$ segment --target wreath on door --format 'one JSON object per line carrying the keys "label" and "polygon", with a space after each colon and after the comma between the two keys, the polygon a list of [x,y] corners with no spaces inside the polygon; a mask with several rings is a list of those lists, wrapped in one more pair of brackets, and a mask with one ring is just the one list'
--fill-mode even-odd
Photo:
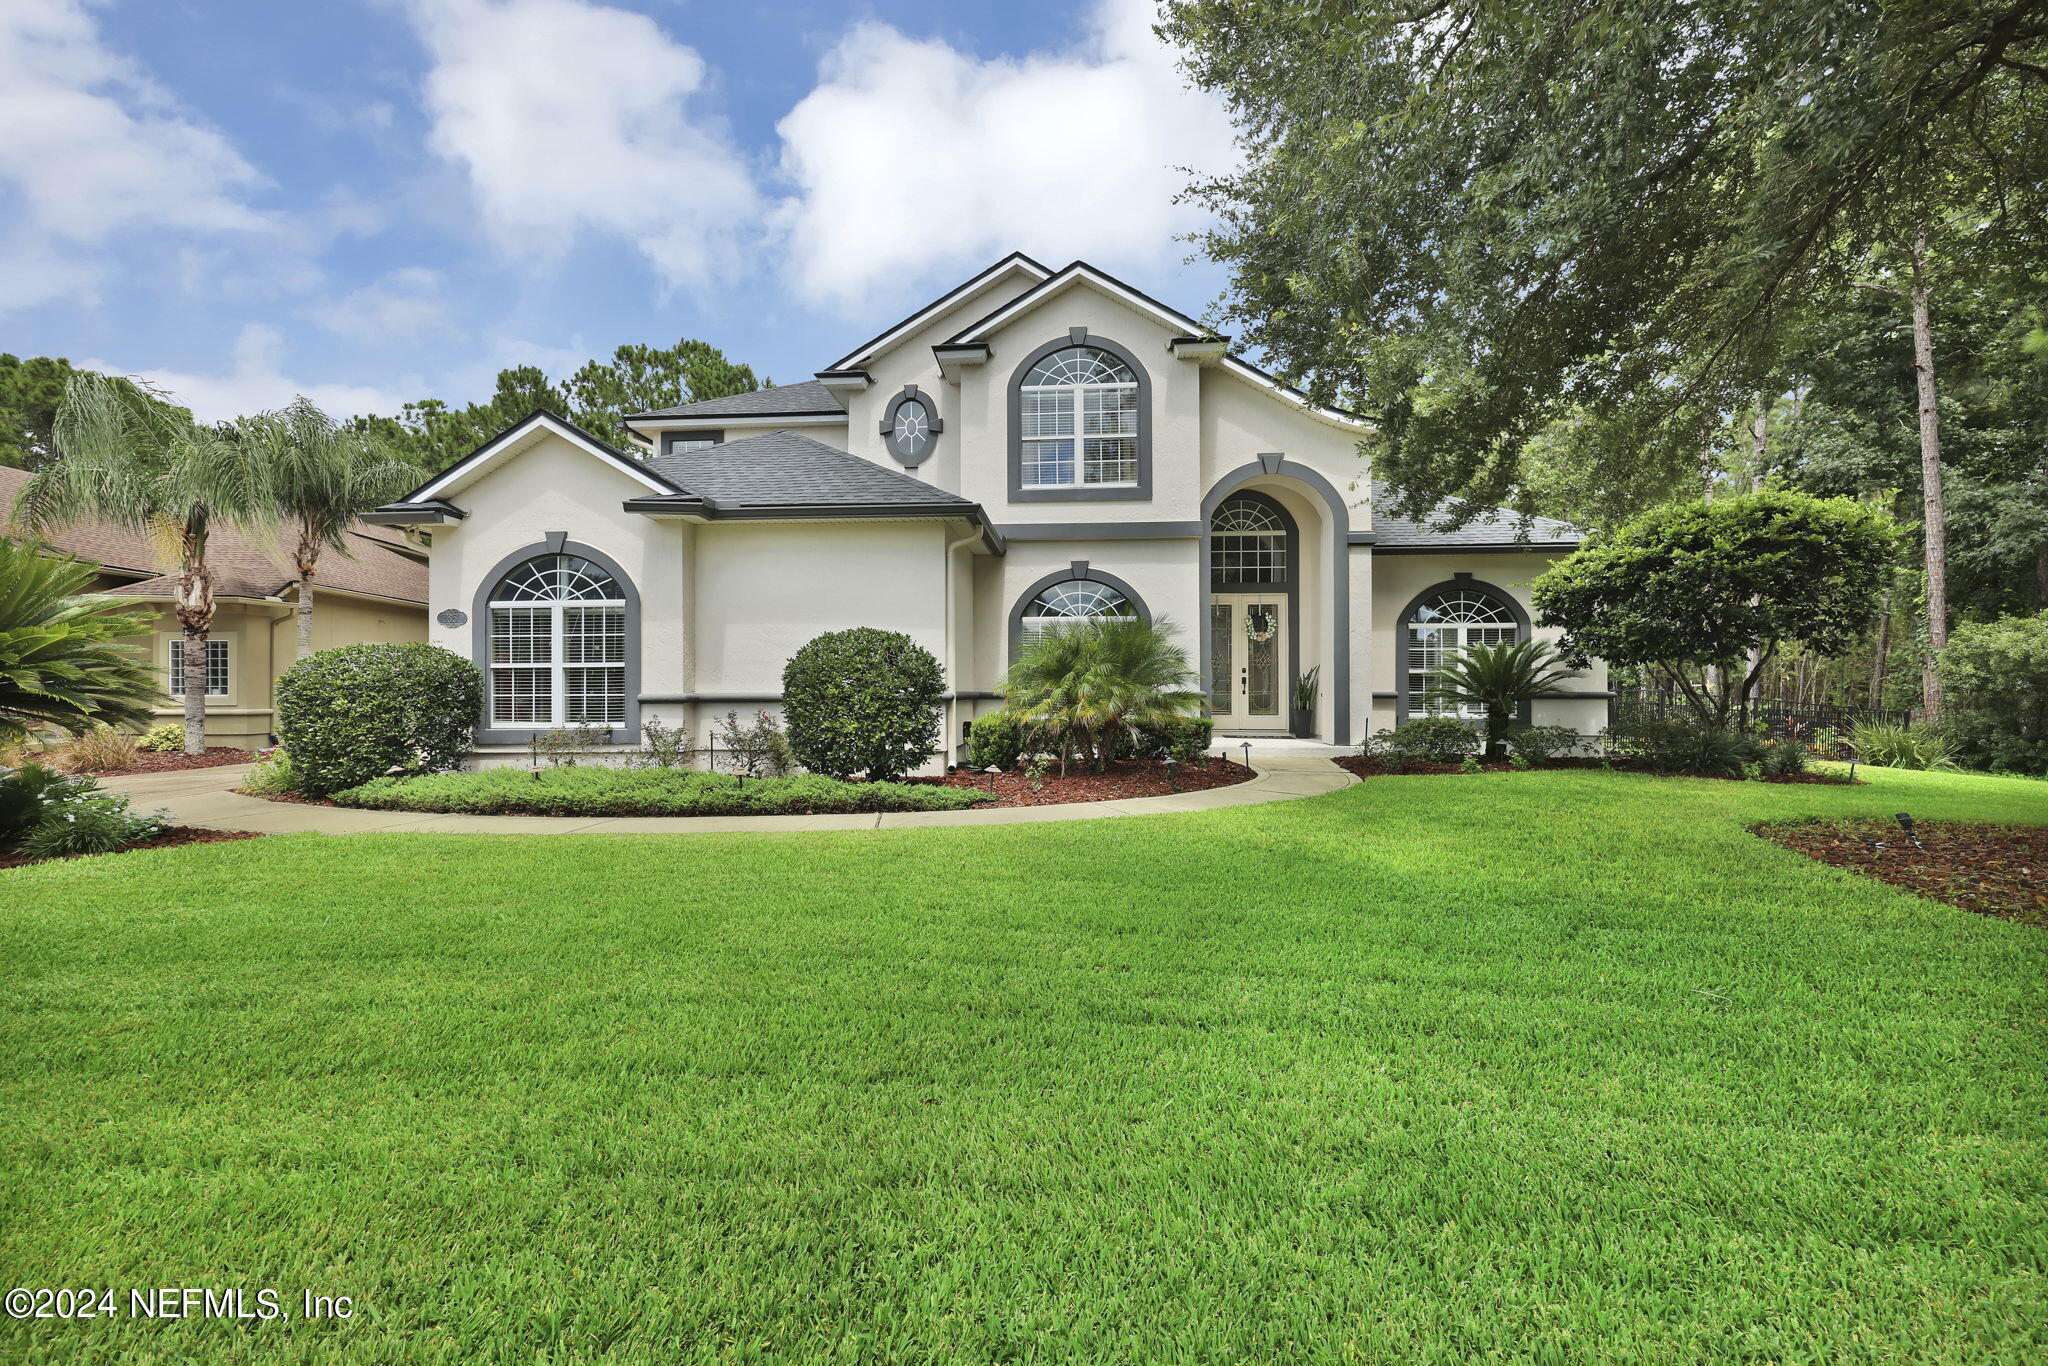
{"label": "wreath on door", "polygon": [[1247,610],[1244,617],[1244,629],[1247,640],[1261,645],[1272,641],[1278,633],[1278,616],[1277,609],[1254,607]]}

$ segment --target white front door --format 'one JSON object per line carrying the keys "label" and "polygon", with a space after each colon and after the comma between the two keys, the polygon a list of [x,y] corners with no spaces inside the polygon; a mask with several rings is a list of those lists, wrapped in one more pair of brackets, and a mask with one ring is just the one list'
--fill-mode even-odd
{"label": "white front door", "polygon": [[1211,600],[1211,656],[1210,709],[1218,732],[1287,731],[1289,723],[1289,680],[1284,672],[1287,654],[1287,599],[1284,593],[1215,594]]}

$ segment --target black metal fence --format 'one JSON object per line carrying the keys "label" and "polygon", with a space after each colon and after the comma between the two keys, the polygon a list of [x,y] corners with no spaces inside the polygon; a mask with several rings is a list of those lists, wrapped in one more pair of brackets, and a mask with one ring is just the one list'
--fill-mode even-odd
{"label": "black metal fence", "polygon": [[[1806,737],[1826,728],[1846,733],[1861,724],[1909,725],[1913,715],[1911,709],[1893,709],[1798,701],[1785,698],[1765,697],[1751,702],[1750,717],[1770,734]],[[1622,722],[1686,718],[1694,715],[1684,695],[1670,689],[1620,693],[1615,700],[1615,721]]]}

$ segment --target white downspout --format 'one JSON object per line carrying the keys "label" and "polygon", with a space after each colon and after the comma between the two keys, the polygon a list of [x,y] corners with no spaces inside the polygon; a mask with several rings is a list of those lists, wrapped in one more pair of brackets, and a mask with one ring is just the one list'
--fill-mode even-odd
{"label": "white downspout", "polygon": [[[961,684],[956,663],[955,623],[956,623],[954,573],[952,555],[957,549],[970,544],[981,536],[980,528],[972,528],[965,535],[946,544],[943,552],[945,633],[944,638],[945,658],[943,662],[952,698],[948,715],[948,725],[945,750],[953,753],[959,732],[961,700],[959,696]],[[964,762],[965,754],[956,753],[956,762]]]}

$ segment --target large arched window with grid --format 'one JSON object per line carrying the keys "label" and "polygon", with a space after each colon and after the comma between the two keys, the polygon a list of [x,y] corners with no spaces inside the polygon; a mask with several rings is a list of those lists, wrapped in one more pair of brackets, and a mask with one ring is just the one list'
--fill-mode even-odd
{"label": "large arched window with grid", "polygon": [[1139,376],[1119,357],[1095,345],[1065,346],[1039,358],[1022,378],[1018,388],[1019,480],[1023,489],[1136,487],[1139,482]]}
{"label": "large arched window with grid", "polygon": [[1262,494],[1241,493],[1224,500],[1212,518],[1210,545],[1212,590],[1233,591],[1240,588],[1283,587],[1291,584],[1290,544],[1292,527],[1277,503]]}
{"label": "large arched window with grid", "polygon": [[1050,586],[1037,593],[1023,608],[1018,644],[1026,645],[1040,638],[1047,630],[1089,619],[1132,621],[1139,619],[1139,614],[1124,593],[1108,584],[1091,580],[1071,579]]}
{"label": "large arched window with grid", "polygon": [[1433,697],[1432,677],[1460,653],[1474,645],[1513,642],[1521,636],[1522,621],[1509,602],[1495,590],[1472,584],[1457,583],[1430,591],[1414,603],[1403,626],[1408,704],[1412,711],[1446,715],[1484,716],[1484,709],[1447,703]]}
{"label": "large arched window with grid", "polygon": [[627,718],[628,593],[604,567],[575,554],[539,554],[514,566],[497,581],[489,596],[488,662],[491,724],[498,728],[539,728],[571,725],[622,726]]}

